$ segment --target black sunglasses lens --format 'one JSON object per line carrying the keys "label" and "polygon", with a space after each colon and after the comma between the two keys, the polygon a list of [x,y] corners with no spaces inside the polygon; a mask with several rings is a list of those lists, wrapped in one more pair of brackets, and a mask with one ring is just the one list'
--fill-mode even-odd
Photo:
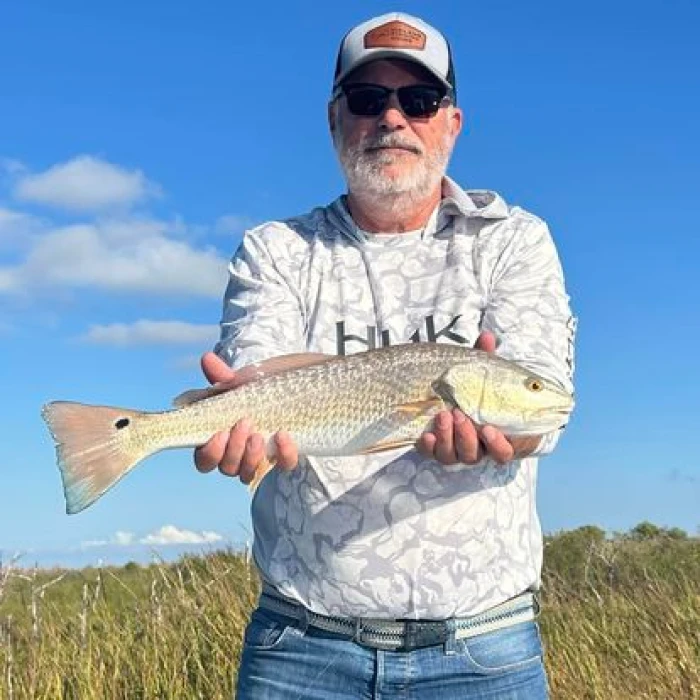
{"label": "black sunglasses lens", "polygon": [[356,116],[377,116],[382,113],[386,105],[390,92],[389,90],[379,87],[371,87],[346,88],[345,92],[349,111]]}
{"label": "black sunglasses lens", "polygon": [[[446,90],[437,87],[421,85],[399,87],[396,91],[402,110],[408,117],[417,118],[434,116],[437,112],[443,99],[446,95]],[[395,91],[383,86],[363,85],[345,86],[344,90],[349,111],[356,116],[374,117],[380,115],[386,107],[389,97]]]}
{"label": "black sunglasses lens", "polygon": [[416,118],[432,116],[436,114],[446,94],[438,88],[434,88],[425,86],[405,86],[397,91],[399,99],[402,109],[407,116]]}

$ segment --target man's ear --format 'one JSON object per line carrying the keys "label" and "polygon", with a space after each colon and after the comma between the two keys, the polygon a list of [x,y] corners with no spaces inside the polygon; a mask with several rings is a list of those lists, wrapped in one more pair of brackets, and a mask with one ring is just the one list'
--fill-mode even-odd
{"label": "man's ear", "polygon": [[464,126],[464,114],[462,110],[458,107],[454,106],[451,111],[450,120],[450,131],[452,135],[455,139],[459,136]]}

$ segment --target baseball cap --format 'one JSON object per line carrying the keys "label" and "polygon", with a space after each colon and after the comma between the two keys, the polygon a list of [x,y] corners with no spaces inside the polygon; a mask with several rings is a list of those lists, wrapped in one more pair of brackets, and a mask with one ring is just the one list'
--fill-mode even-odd
{"label": "baseball cap", "polygon": [[400,58],[421,64],[456,96],[456,86],[450,46],[443,34],[419,18],[405,13],[397,12],[382,15],[368,20],[351,29],[342,39],[337,57],[333,88],[337,87],[353,70],[371,61],[383,58]]}

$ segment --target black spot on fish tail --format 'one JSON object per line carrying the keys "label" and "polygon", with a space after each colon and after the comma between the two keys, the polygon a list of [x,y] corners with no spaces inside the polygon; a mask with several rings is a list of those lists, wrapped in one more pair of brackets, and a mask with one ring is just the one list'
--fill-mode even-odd
{"label": "black spot on fish tail", "polygon": [[128,418],[119,418],[115,423],[115,427],[118,429],[122,429],[127,427],[130,423],[130,419]]}

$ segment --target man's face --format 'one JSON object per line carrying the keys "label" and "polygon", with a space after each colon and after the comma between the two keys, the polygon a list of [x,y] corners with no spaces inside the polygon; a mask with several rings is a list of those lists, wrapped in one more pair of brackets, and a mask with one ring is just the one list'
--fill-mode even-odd
{"label": "man's face", "polygon": [[[444,175],[455,141],[461,128],[462,120],[461,111],[446,101],[434,116],[412,118],[403,113],[397,95],[393,93],[383,111],[377,116],[355,116],[348,110],[346,97],[341,95],[330,107],[329,116],[335,146],[351,192],[379,195],[415,194],[420,196],[433,191]],[[399,60],[378,60],[357,69],[345,83],[367,83],[393,88],[411,85],[436,84],[436,79],[415,63]]]}

